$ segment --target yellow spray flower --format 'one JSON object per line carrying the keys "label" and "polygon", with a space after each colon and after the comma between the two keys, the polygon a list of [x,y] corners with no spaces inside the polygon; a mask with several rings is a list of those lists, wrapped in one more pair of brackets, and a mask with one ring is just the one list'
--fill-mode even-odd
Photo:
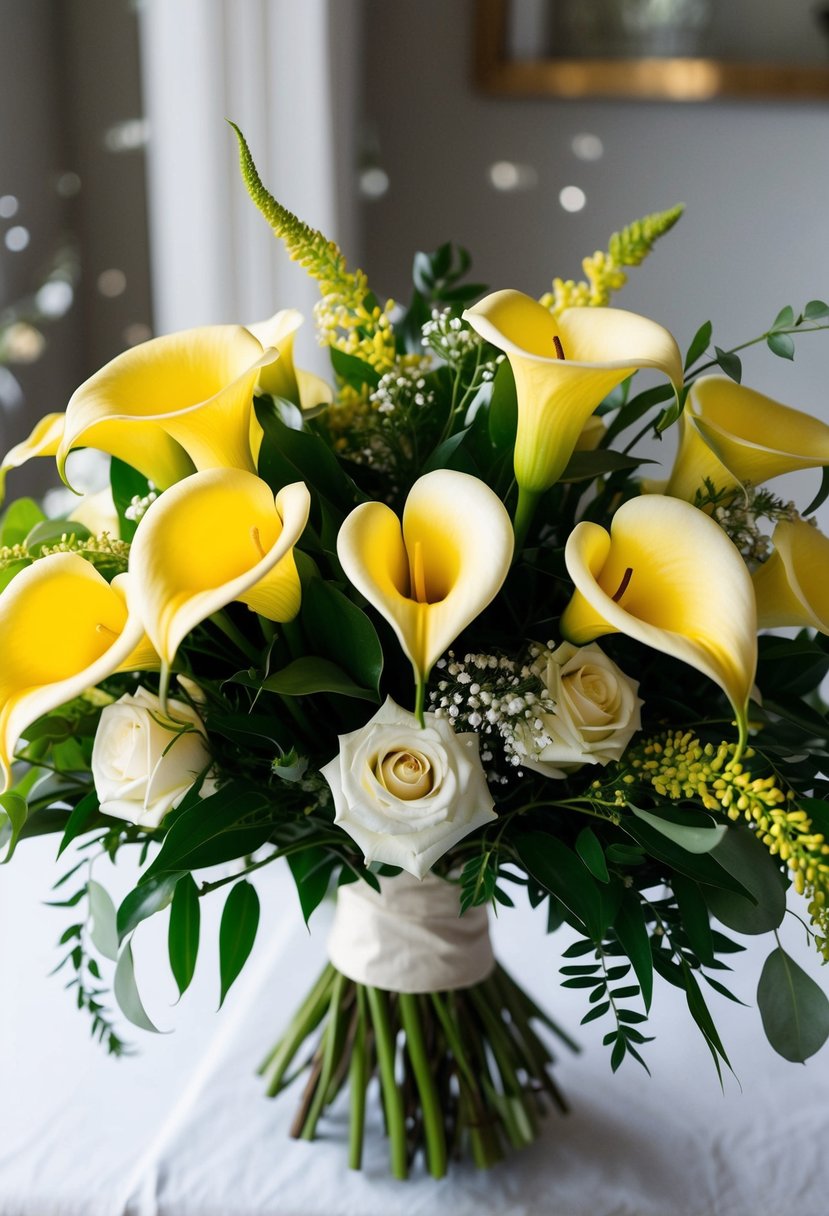
{"label": "yellow spray flower", "polygon": [[743,743],[747,732],[747,706],[757,662],[756,611],[751,578],[739,552],[719,526],[703,512],[678,499],[649,494],[624,503],[614,515],[610,532],[588,520],[577,525],[568,539],[564,557],[576,590],[562,617],[561,633],[577,646],[617,631],[685,662],[710,677],[722,688],[733,705]]}

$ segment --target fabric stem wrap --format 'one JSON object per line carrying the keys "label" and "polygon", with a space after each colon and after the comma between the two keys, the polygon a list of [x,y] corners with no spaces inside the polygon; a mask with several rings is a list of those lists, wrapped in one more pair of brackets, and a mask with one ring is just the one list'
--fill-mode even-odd
{"label": "fabric stem wrap", "polygon": [[338,888],[337,906],[328,941],[328,958],[339,971],[358,983],[398,993],[428,993],[468,987],[484,980],[494,968],[495,961],[490,940],[486,906],[473,907],[459,916],[459,886],[428,873],[422,881],[404,872],[397,877],[381,879],[380,893],[361,881]]}

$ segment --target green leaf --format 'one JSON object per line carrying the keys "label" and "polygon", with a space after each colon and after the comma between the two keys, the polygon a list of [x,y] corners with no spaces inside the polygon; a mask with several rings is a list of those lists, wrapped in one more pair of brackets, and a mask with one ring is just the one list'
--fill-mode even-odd
{"label": "green leaf", "polygon": [[24,497],[13,501],[3,514],[0,524],[0,545],[7,547],[24,543],[26,537],[34,526],[46,518],[38,504],[32,498]]}
{"label": "green leaf", "polygon": [[230,988],[240,973],[252,950],[258,927],[260,912],[259,898],[254,887],[246,880],[242,880],[232,887],[223,909],[219,935],[221,991],[219,1006],[221,1007]]}
{"label": "green leaf", "polygon": [[254,813],[266,810],[269,796],[262,790],[255,790],[238,782],[230,782],[211,796],[199,800],[178,817],[167,832],[158,855],[138,881],[142,885],[162,872],[185,871],[229,861],[252,852],[265,843],[272,831],[272,823],[246,824],[239,822]]}
{"label": "green leaf", "polygon": [[117,914],[117,926],[119,941],[122,941],[134,931],[138,924],[169,905],[181,875],[177,873],[164,873],[136,887],[127,894],[119,906]]}
{"label": "green leaf", "polygon": [[150,489],[148,479],[121,459],[112,456],[110,463],[110,481],[114,505],[118,516],[120,535],[123,540],[131,541],[137,528],[137,521],[127,518],[126,513],[134,498],[142,499],[147,497]]}
{"label": "green leaf", "polygon": [[263,680],[247,681],[236,677],[239,681],[277,693],[283,696],[303,696],[321,692],[334,693],[377,703],[380,697],[374,689],[362,687],[353,681],[339,665],[328,659],[312,656],[306,656],[294,660],[281,670]]}
{"label": "green leaf", "polygon": [[822,473],[821,484],[817,494],[802,513],[804,517],[811,515],[824,503],[829,495],[829,466],[824,466]]}
{"label": "green leaf", "polygon": [[76,805],[69,816],[58,851],[58,857],[63,853],[70,843],[80,835],[98,826],[102,820],[100,813],[98,797],[95,791],[89,791]]}
{"label": "green leaf", "polygon": [[712,334],[712,322],[706,321],[700,327],[692,340],[687,353],[684,365],[685,370],[689,369],[704,353],[707,349],[710,343]]}
{"label": "green leaf", "polygon": [[621,896],[621,885],[598,887],[581,859],[560,840],[544,832],[530,832],[517,836],[515,846],[523,864],[531,875],[548,891],[554,895],[586,929],[587,935],[595,941],[600,941],[612,920]]}
{"label": "green leaf", "polygon": [[675,810],[663,810],[663,814],[659,815],[628,804],[633,814],[679,846],[685,851],[696,854],[708,853],[720,843],[728,830],[726,826],[716,824],[711,817],[701,812],[684,814]]}
{"label": "green leaf", "polygon": [[185,874],[177,883],[173,894],[168,931],[168,953],[170,964],[180,995],[184,994],[193,977],[199,948],[200,928],[200,905],[197,885],[191,874]]}
{"label": "green leaf", "polygon": [[81,524],[63,519],[46,519],[36,524],[28,534],[24,543],[33,556],[37,556],[45,545],[50,546],[59,543],[64,537],[79,540],[84,540],[90,538],[91,534],[88,528]]}
{"label": "green leaf", "polygon": [[794,360],[795,347],[794,340],[790,334],[773,332],[768,334],[766,341],[768,347],[773,353],[779,357],[791,360]]}
{"label": "green leaf", "polygon": [[359,390],[364,385],[374,388],[379,382],[380,376],[376,369],[354,355],[350,355],[330,346],[329,351],[333,370],[338,377]]}
{"label": "green leaf", "polygon": [[117,916],[115,906],[107,891],[97,882],[90,880],[87,884],[87,890],[91,923],[90,928],[90,937],[97,950],[105,957],[113,961],[118,960],[119,942],[117,926]]}
{"label": "green leaf", "polygon": [[331,448],[318,436],[309,432],[298,432],[285,425],[280,417],[272,399],[268,397],[259,397],[254,402],[256,416],[265,433],[259,456],[259,474],[275,490],[301,479],[313,487],[315,498],[324,498],[342,513],[348,513],[360,499],[357,488],[344,472]]}
{"label": "green leaf", "polygon": [[716,361],[723,372],[737,383],[741,383],[742,371],[741,359],[733,352],[726,352],[715,346]]}
{"label": "green leaf", "polygon": [[337,663],[357,687],[379,694],[379,684],[383,668],[383,650],[374,626],[363,611],[331,583],[320,579],[313,579],[304,586],[301,618],[314,654]]}
{"label": "green leaf", "polygon": [[3,864],[7,863],[11,858],[16,848],[21,833],[28,818],[28,805],[26,799],[17,793],[10,791],[0,795],[0,824],[2,826],[4,817],[8,824],[8,845],[3,860]]}
{"label": "green leaf", "polygon": [[614,931],[632,965],[641,989],[643,999],[646,1009],[650,1008],[653,989],[653,962],[650,941],[641,904],[637,895],[632,889],[626,889],[613,925]]}
{"label": "green leaf", "polygon": [[804,312],[804,317],[809,320],[816,320],[829,316],[829,305],[823,301],[819,300],[812,300],[805,305]]}
{"label": "green leaf", "polygon": [[333,870],[338,859],[322,848],[309,847],[301,852],[290,854],[287,859],[296,887],[304,920],[307,925],[312,914],[326,896],[331,880]]}
{"label": "green leaf", "polygon": [[577,450],[573,452],[559,480],[565,483],[573,483],[592,479],[609,473],[636,468],[643,464],[654,463],[651,459],[627,455],[608,449],[598,449],[582,451]]}
{"label": "green leaf", "polygon": [[488,421],[490,439],[495,448],[501,451],[507,451],[514,446],[517,429],[517,394],[513,372],[508,360],[504,359],[495,374],[489,410]]}
{"label": "green leaf", "polygon": [[603,441],[606,448],[617,435],[644,416],[650,409],[676,396],[671,385],[660,385],[636,395],[621,408],[616,417],[609,425]]}
{"label": "green leaf", "polygon": [[116,967],[113,984],[113,992],[120,1009],[126,1018],[137,1027],[153,1033],[161,1033],[150,1019],[145,1010],[139,994],[135,978],[134,963],[130,940],[123,948]]}
{"label": "green leaf", "polygon": [[714,960],[713,942],[709,919],[708,908],[699,886],[695,881],[683,875],[674,875],[671,883],[677,902],[682,923],[690,945],[702,965],[713,965]]}
{"label": "green leaf", "polygon": [[790,306],[785,306],[777,315],[770,328],[772,331],[791,328],[795,322],[794,309]]}
{"label": "green leaf", "polygon": [[585,827],[579,834],[575,843],[576,851],[593,876],[603,883],[609,882],[609,875],[602,847],[591,827]]}
{"label": "green leaf", "polygon": [[422,467],[421,474],[440,469],[451,467],[452,458],[470,433],[471,427],[468,426],[452,435],[438,445],[432,452]]}
{"label": "green leaf", "polygon": [[750,830],[732,826],[712,852],[712,857],[744,886],[749,895],[710,887],[702,888],[703,897],[712,914],[731,930],[748,935],[771,932],[782,922],[786,909],[785,889],[779,867],[760,840]]}
{"label": "green leaf", "polygon": [[605,1001],[595,1006],[581,1019],[580,1024],[585,1025],[604,1016],[610,1010],[610,1001]]}
{"label": "green leaf", "polygon": [[696,854],[688,851],[636,816],[625,817],[621,826],[645,848],[650,857],[666,864],[673,870],[701,882],[746,894],[745,889],[740,882],[729,874],[707,853]]}
{"label": "green leaf", "polygon": [[822,990],[779,945],[769,956],[763,968],[758,985],[757,1000],[766,1036],[774,1050],[791,1062],[803,1062],[821,1048],[829,1035],[829,1001]]}
{"label": "green leaf", "polygon": [[681,969],[688,1007],[712,1054],[718,1075],[722,1080],[719,1062],[720,1057],[730,1069],[731,1066],[694,974],[687,963],[683,963]]}

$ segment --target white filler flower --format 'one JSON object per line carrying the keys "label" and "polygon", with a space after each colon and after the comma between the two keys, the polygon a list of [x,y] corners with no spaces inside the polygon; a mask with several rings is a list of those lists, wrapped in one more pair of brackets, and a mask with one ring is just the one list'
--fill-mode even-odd
{"label": "white filler flower", "polygon": [[158,827],[169,810],[178,805],[201,772],[207,768],[211,759],[201,719],[189,705],[174,699],[167,700],[167,715],[162,712],[158,696],[140,687],[134,695],[127,694],[102,711],[94,742],[91,763],[93,777],[102,812],[149,829]]}
{"label": "white filler flower", "polygon": [[321,770],[332,790],[336,812],[335,820],[364,851],[366,863],[377,861],[401,867],[421,880],[436,860],[464,836],[496,818],[478,750],[478,736],[473,732],[456,735],[449,722],[425,713],[425,727],[421,730],[415,715],[403,709],[389,698],[377,713],[363,728],[340,737],[340,753]]}

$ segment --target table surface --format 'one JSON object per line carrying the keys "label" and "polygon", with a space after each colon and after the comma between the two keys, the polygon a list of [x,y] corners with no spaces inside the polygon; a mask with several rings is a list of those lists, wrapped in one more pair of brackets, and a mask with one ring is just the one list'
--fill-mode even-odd
{"label": "table surface", "polygon": [[[28,841],[0,875],[0,1216],[417,1216],[443,1212],[458,1216],[751,1216],[823,1216],[829,1183],[829,1046],[803,1067],[785,1063],[766,1044],[756,1009],[745,1009],[711,994],[711,1007],[739,1082],[726,1072],[722,1091],[706,1047],[689,1018],[682,994],[658,981],[646,1055],[652,1077],[630,1059],[612,1076],[601,1024],[579,1028],[584,994],[557,986],[563,939],[544,937],[542,920],[527,909],[505,910],[492,927],[497,954],[584,1048],[579,1056],[561,1055],[557,1076],[573,1107],[569,1117],[550,1116],[538,1143],[487,1173],[461,1165],[439,1183],[427,1178],[419,1161],[407,1183],[390,1180],[376,1109],[362,1172],[348,1171],[345,1158],[345,1114],[335,1111],[313,1144],[291,1141],[286,1134],[298,1097],[296,1088],[272,1102],[264,1099],[255,1069],[323,962],[327,908],[317,913],[309,935],[301,920],[289,876],[281,864],[261,874],[262,921],[252,958],[219,1014],[217,924],[222,898],[205,900],[201,956],[192,988],[178,1005],[166,962],[164,914],[138,928],[134,944],[139,985],[150,1015],[166,1033],[154,1036],[126,1027],[139,1054],[115,1061],[90,1041],[88,1020],[50,971],[59,957],[55,943],[68,922],[67,913],[43,906],[56,875],[53,840]],[[748,950],[736,960],[733,989],[750,1005],[769,943],[747,939]],[[130,871],[98,861],[94,875],[117,897],[130,888]],[[805,949],[803,932],[791,916],[786,926],[786,945],[818,979],[819,966]]]}

